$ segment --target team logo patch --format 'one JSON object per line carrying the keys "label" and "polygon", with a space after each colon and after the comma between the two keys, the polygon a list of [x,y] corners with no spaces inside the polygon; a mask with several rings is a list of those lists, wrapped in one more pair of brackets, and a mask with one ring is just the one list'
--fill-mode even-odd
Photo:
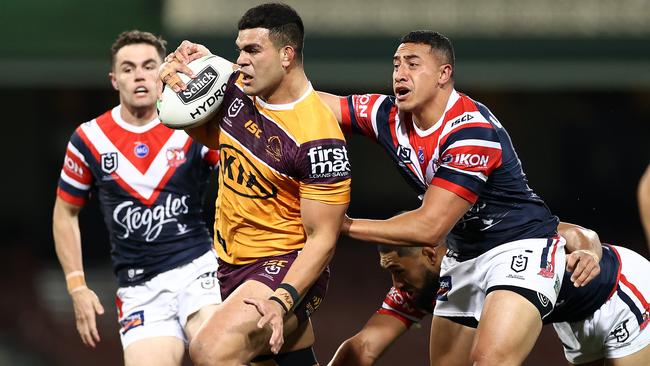
{"label": "team logo patch", "polygon": [[350,164],[348,158],[346,146],[343,144],[326,144],[310,147],[307,153],[310,164],[310,170],[309,179],[323,179],[341,177],[348,177],[350,174]]}
{"label": "team logo patch", "polygon": [[271,260],[267,260],[263,265],[264,271],[270,275],[275,275],[279,274],[281,270],[285,267],[288,262],[287,260],[280,260],[275,259]]}
{"label": "team logo patch", "polygon": [[622,343],[628,340],[630,334],[628,330],[626,325],[629,320],[630,319],[627,319],[620,323],[619,323],[609,335],[610,339],[615,339],[617,343]]}
{"label": "team logo patch", "polygon": [[452,281],[451,276],[442,276],[439,281],[440,285],[436,295],[438,301],[448,301],[448,294],[449,292],[452,288]]}
{"label": "team logo patch", "polygon": [[103,172],[107,174],[111,174],[116,171],[116,170],[118,166],[118,156],[116,152],[108,152],[110,153],[105,153],[101,154],[101,168]]}
{"label": "team logo patch", "polygon": [[227,112],[228,116],[232,118],[238,115],[238,114],[243,107],[244,106],[244,102],[239,98],[235,98],[232,102],[228,108]]}
{"label": "team logo patch", "polygon": [[134,148],[134,153],[137,157],[142,158],[146,157],[149,153],[149,148],[146,144],[141,142],[137,142],[135,147]]}
{"label": "team logo patch", "polygon": [[197,281],[198,279],[202,288],[207,290],[211,289],[215,287],[217,282],[217,272],[215,271],[210,271],[204,273],[197,277]]}
{"label": "team logo patch", "polygon": [[145,321],[144,312],[145,311],[141,310],[130,314],[120,321],[121,329],[120,331],[123,336],[130,330],[140,326],[143,326]]}
{"label": "team logo patch", "polygon": [[168,166],[171,167],[177,167],[181,165],[185,162],[186,162],[186,158],[185,151],[181,148],[169,148],[166,153],[166,157],[168,162]]}
{"label": "team logo patch", "polygon": [[547,262],[546,267],[540,269],[540,272],[537,274],[539,275],[546,278],[553,278],[554,276],[554,268],[552,263],[551,262]]}
{"label": "team logo patch", "polygon": [[274,160],[279,161],[282,155],[282,146],[280,138],[277,136],[272,136],[268,138],[267,142],[266,151]]}
{"label": "team logo patch", "polygon": [[425,160],[425,156],[423,147],[419,146],[417,155],[418,157],[418,161],[421,163],[419,164],[423,164]]}
{"label": "team logo patch", "polygon": [[522,254],[517,255],[512,257],[511,268],[514,272],[518,273],[524,271],[527,267],[528,261],[528,257]]}

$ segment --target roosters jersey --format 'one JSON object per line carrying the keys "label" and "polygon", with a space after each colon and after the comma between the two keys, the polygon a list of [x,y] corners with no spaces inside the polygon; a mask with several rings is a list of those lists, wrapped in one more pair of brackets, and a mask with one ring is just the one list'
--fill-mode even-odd
{"label": "roosters jersey", "polygon": [[220,168],[219,193],[216,204],[215,235],[215,247],[221,259],[232,264],[245,264],[254,262],[257,258],[279,255],[300,249],[304,246],[306,238],[301,219],[300,199],[304,198],[330,204],[345,204],[349,202],[350,192],[350,169],[344,137],[332,112],[321,100],[311,87],[297,100],[289,104],[275,105],[266,103],[259,98],[246,96],[238,83],[239,71],[231,76],[217,119],[220,125],[219,144],[221,160]]}
{"label": "roosters jersey", "polygon": [[413,301],[408,293],[399,289],[392,287],[386,296],[382,304],[381,308],[377,310],[378,314],[390,315],[403,322],[406,326],[408,328],[415,323],[417,323],[423,319],[428,312],[425,310],[418,307]]}
{"label": "roosters jersey", "polygon": [[65,201],[83,207],[92,192],[96,192],[102,209],[104,220],[110,234],[112,264],[120,286],[129,286],[141,283],[160,273],[189,262],[211,249],[212,242],[202,215],[202,198],[209,174],[218,162],[218,153],[195,142],[183,131],[177,131],[166,128],[157,119],[143,126],[133,126],[121,120],[119,106],[92,120],[79,126],[72,135],[68,145],[56,195]]}
{"label": "roosters jersey", "polygon": [[401,173],[418,194],[423,195],[430,184],[453,192],[474,205],[454,227],[447,238],[448,246],[460,260],[474,258],[498,245],[522,239],[551,237],[555,235],[558,221],[545,204],[527,185],[527,179],[506,130],[485,106],[454,90],[451,94],[443,116],[429,129],[425,131],[418,129],[409,113],[399,112],[394,97],[383,95],[353,95],[341,99],[342,123],[344,130],[368,136],[381,145],[398,166]]}

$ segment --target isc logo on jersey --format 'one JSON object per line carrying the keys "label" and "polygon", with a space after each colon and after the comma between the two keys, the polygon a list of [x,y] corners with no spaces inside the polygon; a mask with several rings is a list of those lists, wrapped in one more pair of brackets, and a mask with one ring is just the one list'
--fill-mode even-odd
{"label": "isc logo on jersey", "polygon": [[308,150],[307,154],[309,158],[311,170],[309,177],[310,179],[344,177],[350,175],[350,164],[348,158],[346,147],[343,145],[331,144],[312,147]]}

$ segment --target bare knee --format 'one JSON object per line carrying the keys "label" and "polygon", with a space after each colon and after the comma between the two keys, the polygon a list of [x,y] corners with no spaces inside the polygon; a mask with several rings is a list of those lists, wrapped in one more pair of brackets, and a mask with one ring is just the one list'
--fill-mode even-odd
{"label": "bare knee", "polygon": [[506,354],[502,352],[499,352],[496,348],[484,347],[478,345],[471,351],[471,360],[473,365],[478,366],[501,366],[518,365],[518,363]]}
{"label": "bare knee", "polygon": [[227,364],[223,358],[223,352],[220,352],[213,342],[203,339],[203,337],[197,336],[190,342],[189,349],[189,354],[192,361],[196,366],[201,366],[220,365]]}

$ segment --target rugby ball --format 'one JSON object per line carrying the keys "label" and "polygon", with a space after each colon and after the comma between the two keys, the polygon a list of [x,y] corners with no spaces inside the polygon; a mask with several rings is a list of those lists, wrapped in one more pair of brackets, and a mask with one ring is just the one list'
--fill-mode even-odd
{"label": "rugby ball", "polygon": [[180,79],[187,85],[186,89],[176,93],[166,84],[162,96],[157,105],[159,117],[162,123],[169,128],[180,129],[197,127],[206,122],[217,112],[224,98],[228,80],[233,71],[232,62],[215,55],[209,55],[188,63],[188,67],[197,75],[193,79],[179,72]]}

